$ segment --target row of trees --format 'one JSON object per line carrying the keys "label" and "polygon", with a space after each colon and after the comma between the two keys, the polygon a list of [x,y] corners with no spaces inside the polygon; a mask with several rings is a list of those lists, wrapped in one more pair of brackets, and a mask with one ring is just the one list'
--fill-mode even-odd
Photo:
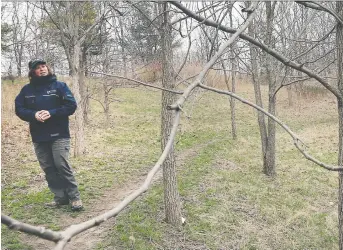
{"label": "row of trees", "polygon": [[[2,5],[2,12],[6,11],[7,15],[2,15],[2,51],[6,58],[3,68],[10,74],[22,75],[22,66],[32,57],[44,57],[51,63],[57,72],[65,71],[72,77],[72,88],[79,106],[76,116],[76,130],[75,157],[84,153],[84,142],[83,129],[86,121],[89,94],[86,87],[85,78],[99,73],[113,76],[118,75],[127,79],[139,78],[138,70],[161,71],[161,84],[163,89],[161,123],[162,150],[172,140],[171,129],[177,122],[175,115],[170,109],[179,112],[182,105],[195,87],[210,88],[203,85],[206,73],[211,69],[222,72],[225,76],[228,88],[227,94],[232,96],[230,103],[232,118],[231,123],[233,140],[237,137],[235,118],[235,83],[237,74],[250,74],[254,85],[256,105],[262,145],[263,171],[268,176],[276,176],[275,129],[276,100],[278,91],[283,87],[300,86],[304,84],[319,84],[335,96],[338,103],[339,135],[338,166],[342,166],[343,156],[343,2],[252,2],[204,2],[180,3],[172,1],[168,3],[135,2],[58,2],[6,3]],[[167,221],[174,225],[181,225],[181,209],[176,184],[174,152],[171,145],[164,161],[165,204]],[[183,93],[182,97],[175,102],[176,82],[187,81],[190,76],[184,70],[184,66],[193,63],[207,65],[201,73]],[[339,171],[339,207],[340,249],[343,249],[343,180],[342,171]],[[291,131],[296,147],[309,159],[321,166],[330,170],[342,170],[319,161],[306,153],[295,135]],[[268,86],[267,114],[263,109],[264,105],[259,87],[263,84]],[[104,84],[104,93],[108,94],[112,87]],[[240,38],[234,41],[233,33]],[[16,65],[16,72],[11,66]]]}

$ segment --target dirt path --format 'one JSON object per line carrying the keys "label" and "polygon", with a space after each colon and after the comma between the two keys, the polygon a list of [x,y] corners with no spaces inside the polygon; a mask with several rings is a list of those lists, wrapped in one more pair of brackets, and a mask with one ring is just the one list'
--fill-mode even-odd
{"label": "dirt path", "polygon": [[[132,192],[140,187],[147,176],[143,175],[133,181],[125,184],[115,189],[108,191],[104,194],[91,206],[87,206],[85,212],[74,218],[68,214],[65,214],[59,218],[59,225],[61,226],[62,230],[73,224],[77,224],[86,221],[107,211],[113,208],[121,201]],[[89,250],[94,248],[96,244],[102,240],[103,233],[109,230],[115,224],[115,218],[112,218],[98,226],[92,228],[72,238],[71,242],[69,242],[65,248],[65,250]],[[42,250],[53,249],[55,243],[34,236],[23,234],[21,238],[26,243],[31,246],[36,250]],[[157,180],[161,178],[161,170],[155,176],[153,181],[155,184]]]}
{"label": "dirt path", "polygon": [[[113,208],[128,195],[140,187],[143,183],[146,177],[146,173],[127,183],[119,187],[109,190],[103,195],[91,206],[87,206],[85,212],[74,218],[68,214],[62,215],[59,219],[59,224],[62,230],[73,224],[77,224],[86,221],[107,211]],[[102,242],[102,237],[106,236],[106,232],[111,228],[112,228],[115,222],[115,218],[112,218],[98,226],[92,228],[72,238],[71,242],[66,245],[65,250],[93,250],[97,243]],[[54,249],[55,243],[34,236],[23,234],[21,237],[22,241],[33,247],[36,250],[41,250]],[[177,157],[178,168],[182,165],[185,159],[193,158],[204,145],[202,145],[195,149],[191,149],[184,152]],[[162,178],[162,170],[160,169],[153,178],[152,184],[154,184]]]}

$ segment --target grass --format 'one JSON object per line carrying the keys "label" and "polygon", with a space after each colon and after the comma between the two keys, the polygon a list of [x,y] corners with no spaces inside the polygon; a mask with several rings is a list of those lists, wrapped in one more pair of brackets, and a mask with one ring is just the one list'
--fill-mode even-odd
{"label": "grass", "polygon": [[[164,222],[163,187],[161,181],[157,181],[147,193],[139,198],[117,217],[112,229],[102,236],[102,241],[95,248],[99,250],[116,249],[338,249],[337,196],[337,174],[324,170],[305,160],[293,147],[291,138],[279,128],[277,135],[277,177],[269,178],[262,174],[261,149],[256,114],[250,107],[237,103],[238,140],[232,140],[230,132],[230,115],[228,97],[205,92],[191,98],[184,108],[184,112],[176,142],[176,151],[178,158],[178,185],[182,202],[182,211],[187,223],[180,229],[173,228]],[[111,124],[107,124],[101,106],[96,102],[91,102],[90,121],[86,128],[86,153],[83,157],[71,159],[86,207],[96,204],[97,197],[117,187],[146,173],[153,165],[160,153],[160,92],[143,89],[115,89],[115,96],[121,101],[111,104]],[[75,214],[66,209],[52,211],[44,209],[42,204],[52,199],[41,174],[31,146],[26,124],[13,116],[12,102],[21,85],[12,86],[5,82],[2,86],[3,99],[2,114],[2,208],[3,212],[23,221],[55,230],[62,229],[58,219],[66,213],[75,218],[83,214]],[[334,98],[324,93],[315,93],[313,97],[307,94],[306,99],[298,99],[294,107],[288,107],[286,92],[281,91],[278,100],[278,116],[305,141],[313,155],[328,163],[335,164],[337,145],[337,119]],[[28,249],[20,234],[2,227],[2,249]],[[241,82],[237,92],[253,101],[252,86]],[[70,124],[73,131],[73,117]]]}

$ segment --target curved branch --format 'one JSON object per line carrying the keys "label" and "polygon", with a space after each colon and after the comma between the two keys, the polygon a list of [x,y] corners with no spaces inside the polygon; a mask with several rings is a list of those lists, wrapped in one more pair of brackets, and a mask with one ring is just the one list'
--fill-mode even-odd
{"label": "curved branch", "polygon": [[[291,67],[306,74],[310,77],[315,79],[319,82],[339,99],[343,99],[339,91],[336,87],[332,86],[323,78],[318,75],[314,72],[300,64],[290,60],[273,49],[269,48],[269,47],[250,36],[245,34],[240,34],[239,37],[255,45],[263,50],[287,66]],[[200,22],[204,22],[207,26],[217,27],[221,30],[228,33],[236,33],[237,30],[220,25],[219,24],[209,20],[204,20],[204,18],[195,14],[195,13],[185,7],[181,3],[174,1],[168,1],[172,4],[181,10],[187,15],[191,17]]]}
{"label": "curved branch", "polygon": [[1,223],[6,225],[11,229],[12,229],[30,234],[35,235],[44,239],[49,240],[55,242],[57,242],[63,238],[61,233],[52,231],[53,230],[46,229],[43,227],[38,227],[34,226],[21,222],[18,221],[8,216],[2,214],[1,217]]}
{"label": "curved branch", "polygon": [[297,3],[306,7],[326,12],[332,15],[337,21],[337,22],[341,23],[342,26],[343,24],[343,19],[334,11],[326,7],[319,3],[312,1],[294,1]]}
{"label": "curved branch", "polygon": [[[188,80],[197,76],[199,74],[197,73],[193,75],[184,79],[179,75],[178,76],[181,80],[176,83],[175,82],[175,86],[177,86],[181,84],[182,83],[187,82],[188,84]],[[185,83],[184,85],[186,85]]]}
{"label": "curved branch", "polygon": [[98,102],[98,104],[99,102],[102,107],[104,111],[104,113],[106,109],[103,103],[99,100],[93,97],[89,96],[88,98]]}
{"label": "curved branch", "polygon": [[[240,29],[237,33],[232,36],[229,41],[224,44],[218,51],[214,57],[208,62],[202,71],[193,83],[188,87],[183,95],[179,97],[175,105],[179,108],[174,110],[175,114],[173,122],[173,126],[165,148],[159,159],[153,168],[150,170],[144,183],[140,188],[128,196],[113,209],[105,213],[85,222],[79,224],[73,225],[58,234],[60,236],[57,244],[54,250],[62,250],[70,239],[74,236],[90,228],[98,225],[102,223],[112,217],[114,217],[121,211],[131,202],[137,198],[140,195],[147,191],[151,182],[153,177],[159,169],[165,160],[169,153],[173,145],[174,140],[178,127],[180,119],[181,105],[188,97],[193,89],[198,86],[205,76],[207,72],[221,55],[223,53],[227,46],[231,45],[238,36],[240,32],[243,32],[251,22],[256,12],[253,12],[249,17],[244,25]],[[149,84],[142,83],[142,82],[131,79],[128,79],[150,87],[156,87]],[[101,74],[112,76],[124,79],[128,78],[108,74],[100,73]],[[254,7],[258,3],[253,3]],[[160,89],[165,90],[165,89],[157,87]],[[99,73],[97,72],[91,72],[94,73]]]}
{"label": "curved branch", "polygon": [[188,48],[186,54],[182,63],[177,73],[176,72],[176,76],[179,75],[185,65],[187,61],[188,56],[190,51],[191,45],[192,43],[190,33],[189,35],[189,39]]}
{"label": "curved branch", "polygon": [[306,52],[301,53],[295,57],[291,59],[294,60],[295,60],[310,52],[311,51],[319,45],[321,41],[325,40],[334,30],[336,28],[336,24],[329,32],[320,39],[316,41],[316,44],[312,46],[312,47],[305,51]]}
{"label": "curved branch", "polygon": [[62,250],[70,239],[74,236],[92,227],[96,226],[117,215],[130,203],[136,199],[139,196],[148,190],[154,176],[160,168],[172,148],[180,120],[180,111],[175,111],[175,116],[173,122],[173,126],[167,143],[160,157],[153,168],[149,172],[144,182],[141,187],[128,196],[115,207],[109,211],[92,219],[82,223],[71,226],[61,233],[63,237],[58,243],[54,249],[57,250]]}
{"label": "curved branch", "polygon": [[177,94],[183,94],[183,92],[175,90],[172,90],[157,86],[133,79],[122,76],[115,75],[106,73],[92,71],[89,73],[104,75],[117,78],[123,79],[135,82],[141,85],[142,85],[158,89],[166,91]]}
{"label": "curved branch", "polygon": [[301,147],[299,143],[301,141],[298,136],[294,133],[284,124],[276,117],[273,115],[269,113],[259,106],[242,98],[235,94],[231,92],[217,89],[201,84],[199,84],[199,87],[221,94],[229,95],[230,96],[242,102],[243,103],[248,105],[260,111],[267,116],[272,119],[282,127],[293,139],[295,147],[305,156],[305,158],[326,169],[332,171],[343,171],[343,167],[331,166],[324,163],[316,159],[310,155],[304,150],[299,147]]}
{"label": "curved branch", "polygon": [[[219,57],[223,54],[227,47],[231,45],[241,34],[250,24],[253,19],[255,15],[256,11],[253,11],[249,16],[246,21],[230,38],[230,39],[219,48],[217,52],[211,59],[204,67],[204,68],[199,74],[192,84],[187,87],[182,95],[175,103],[170,105],[168,109],[173,109],[177,110],[182,108],[183,104],[186,100],[190,94],[192,90],[200,84],[205,76],[208,70],[215,64]],[[259,2],[253,2],[251,7],[255,8]]]}

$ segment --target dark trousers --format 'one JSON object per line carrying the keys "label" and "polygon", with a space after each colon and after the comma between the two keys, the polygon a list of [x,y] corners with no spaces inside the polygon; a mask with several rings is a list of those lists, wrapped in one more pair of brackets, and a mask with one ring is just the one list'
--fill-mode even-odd
{"label": "dark trousers", "polygon": [[77,183],[74,176],[73,171],[68,162],[69,157],[70,145],[70,138],[62,138],[53,141],[45,142],[34,143],[34,147],[36,155],[42,169],[45,173],[45,176],[48,183],[48,187],[54,195],[54,200],[57,202],[65,202],[79,200],[80,198],[80,194],[78,188]]}

